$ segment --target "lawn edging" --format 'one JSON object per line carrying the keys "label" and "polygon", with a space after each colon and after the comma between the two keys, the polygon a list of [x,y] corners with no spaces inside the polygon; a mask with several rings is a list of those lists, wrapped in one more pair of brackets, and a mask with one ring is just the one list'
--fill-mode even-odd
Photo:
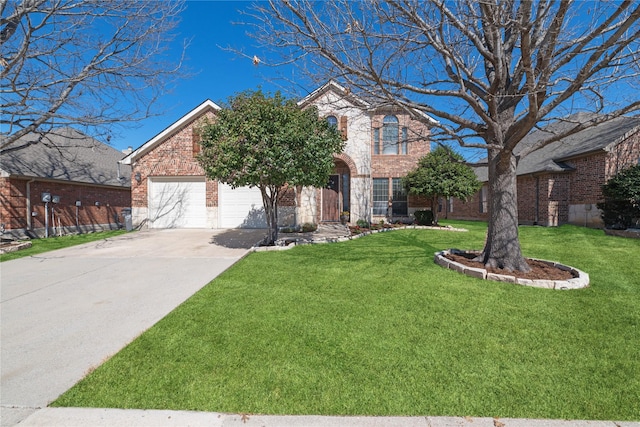
{"label": "lawn edging", "polygon": [[486,269],[470,267],[446,258],[446,255],[465,252],[453,249],[436,252],[434,258],[434,262],[442,267],[457,271],[468,276],[483,279],[517,284],[520,285],[541,288],[561,290],[582,289],[589,286],[589,274],[573,267],[551,261],[539,259],[531,258],[532,259],[566,271],[569,271],[578,277],[566,280],[535,280],[520,278],[514,276],[490,273],[488,273]]}

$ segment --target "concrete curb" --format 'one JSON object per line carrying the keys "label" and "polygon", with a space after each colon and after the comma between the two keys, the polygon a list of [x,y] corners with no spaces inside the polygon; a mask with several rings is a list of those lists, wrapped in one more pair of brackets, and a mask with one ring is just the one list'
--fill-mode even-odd
{"label": "concrete curb", "polygon": [[228,427],[232,426],[255,427],[335,427],[341,426],[358,427],[583,427],[640,427],[640,423],[634,422],[528,419],[477,417],[438,417],[424,416],[402,417],[328,416],[288,416],[240,414],[229,414],[209,412],[153,410],[131,410],[94,408],[43,408],[21,422],[19,426],[34,427],[53,427],[57,426],[72,427],[81,427],[90,426],[97,427],[118,426],[163,427],[185,426],[200,427]]}

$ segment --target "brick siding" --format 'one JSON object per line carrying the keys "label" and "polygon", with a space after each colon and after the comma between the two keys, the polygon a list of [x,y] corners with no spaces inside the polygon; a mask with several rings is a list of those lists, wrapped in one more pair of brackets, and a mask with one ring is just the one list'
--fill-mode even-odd
{"label": "brick siding", "polygon": [[[519,222],[523,224],[535,224],[553,226],[564,224],[570,221],[570,206],[586,206],[590,213],[595,204],[602,201],[602,185],[615,174],[627,167],[640,163],[640,131],[636,131],[612,148],[610,152],[601,151],[578,156],[564,161],[575,170],[565,173],[518,176],[518,206]],[[458,201],[454,204],[454,211],[448,217],[459,219],[474,219],[487,220],[487,214],[479,212],[479,193],[465,203]],[[597,220],[589,219],[588,225],[593,226],[602,225]]]}
{"label": "brick siding", "polygon": [[[371,178],[402,178],[411,170],[417,166],[419,159],[430,152],[430,143],[429,139],[430,131],[427,125],[416,120],[412,120],[410,116],[406,114],[399,114],[388,111],[373,115],[371,123],[373,129],[380,128],[379,144],[381,152],[382,148],[383,132],[382,133],[383,120],[386,115],[394,115],[398,118],[399,136],[399,141],[402,141],[402,128],[407,127],[407,155],[400,154],[374,154],[374,131],[371,132]],[[430,202],[423,197],[410,195],[408,198],[408,208],[410,212],[417,209],[423,209],[430,206]],[[390,180],[389,185],[389,192],[393,188]],[[401,148],[399,143],[398,148],[399,153]]]}
{"label": "brick siding", "polygon": [[[34,217],[27,209],[27,182],[30,180],[13,178],[0,178],[0,221],[5,224],[5,230],[22,230],[28,227],[28,218],[31,218],[31,230],[37,230],[45,227],[45,203],[41,201],[41,194],[45,193],[60,196],[59,204],[48,203],[50,227],[57,226],[73,230],[76,226],[76,201],[80,201],[81,205],[77,210],[77,221],[79,226],[84,229],[111,228],[118,228],[118,224],[122,222],[122,209],[131,207],[131,193],[128,187],[121,188],[54,181],[34,181],[29,183],[30,191],[31,212],[36,212]],[[51,217],[52,207],[55,214],[55,225]]]}

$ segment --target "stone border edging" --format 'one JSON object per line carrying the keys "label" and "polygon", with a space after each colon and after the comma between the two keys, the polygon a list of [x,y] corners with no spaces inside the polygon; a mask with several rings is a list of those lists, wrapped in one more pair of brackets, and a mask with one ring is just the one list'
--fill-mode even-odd
{"label": "stone border edging", "polygon": [[427,229],[447,231],[465,232],[469,231],[467,229],[450,227],[444,227],[422,226],[413,225],[413,226],[396,227],[384,228],[376,230],[371,230],[354,235],[340,237],[315,239],[310,241],[305,239],[296,239],[282,245],[272,246],[253,246],[250,251],[255,252],[270,251],[287,250],[299,245],[318,244],[340,242],[348,241],[368,235],[377,233],[397,230],[418,229]]}
{"label": "stone border edging", "polygon": [[24,242],[13,243],[0,247],[0,254],[3,254],[13,252],[20,250],[29,248],[32,246],[32,242],[28,241]]}
{"label": "stone border edging", "polygon": [[566,280],[535,280],[520,278],[514,276],[488,273],[486,269],[469,267],[460,263],[447,259],[444,255],[460,253],[474,253],[471,251],[460,251],[452,249],[434,253],[434,262],[442,267],[454,270],[471,277],[479,278],[485,280],[491,280],[517,284],[520,285],[541,288],[561,290],[580,289],[585,288],[589,286],[589,275],[581,270],[552,261],[530,258],[533,260],[539,261],[558,268],[564,270],[572,272],[576,277]]}

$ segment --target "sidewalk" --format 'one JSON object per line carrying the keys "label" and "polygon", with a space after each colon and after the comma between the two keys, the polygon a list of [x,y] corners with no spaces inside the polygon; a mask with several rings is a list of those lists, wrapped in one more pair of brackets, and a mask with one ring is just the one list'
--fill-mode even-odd
{"label": "sidewalk", "polygon": [[463,417],[348,417],[330,416],[273,416],[230,414],[182,411],[147,410],[94,409],[86,408],[43,408],[30,416],[20,423],[20,427],[83,427],[87,426],[102,427],[134,426],[139,427],[176,427],[180,426],[203,427],[338,427],[346,426],[353,427],[640,427],[639,422],[587,421],[548,420],[517,419],[509,418],[502,419]]}

